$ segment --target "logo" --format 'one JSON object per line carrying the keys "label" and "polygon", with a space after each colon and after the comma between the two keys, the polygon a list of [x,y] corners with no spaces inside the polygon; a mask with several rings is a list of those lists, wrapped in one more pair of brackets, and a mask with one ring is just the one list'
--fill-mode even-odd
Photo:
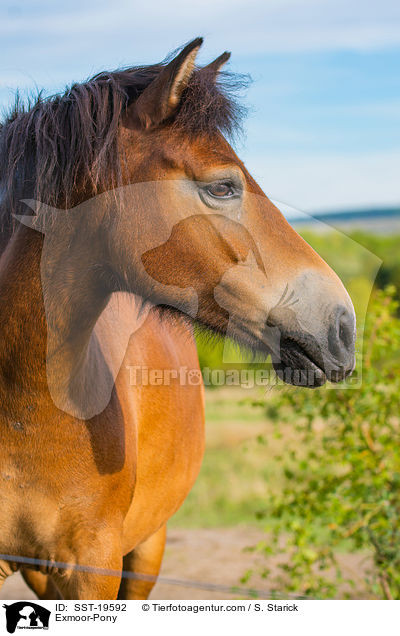
{"label": "logo", "polygon": [[33,602],[21,601],[9,605],[5,604],[3,606],[6,611],[6,626],[8,633],[13,634],[16,629],[48,629],[49,621],[51,612],[47,609]]}

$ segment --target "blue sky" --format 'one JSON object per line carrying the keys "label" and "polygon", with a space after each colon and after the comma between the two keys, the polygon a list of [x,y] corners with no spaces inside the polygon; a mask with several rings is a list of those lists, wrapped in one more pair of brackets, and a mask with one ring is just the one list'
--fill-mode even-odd
{"label": "blue sky", "polygon": [[83,0],[55,3],[49,0],[0,0],[0,104],[5,107],[12,102],[17,87],[28,92],[42,87],[49,93],[61,90],[66,84],[81,80],[102,69],[157,61],[179,45],[198,35],[206,38],[198,61],[205,63],[226,49],[233,51],[230,69],[251,74],[253,81],[245,100],[251,109],[246,124],[246,137],[237,150],[268,195],[295,208],[308,211],[400,204],[400,2],[393,0],[274,0],[204,0],[196,5],[180,0],[165,2]]}

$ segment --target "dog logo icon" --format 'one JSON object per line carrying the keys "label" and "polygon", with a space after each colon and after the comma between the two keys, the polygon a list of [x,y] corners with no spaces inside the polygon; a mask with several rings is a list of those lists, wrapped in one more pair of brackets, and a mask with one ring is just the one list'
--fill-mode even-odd
{"label": "dog logo icon", "polygon": [[8,633],[13,634],[16,629],[48,629],[49,621],[51,612],[47,609],[33,602],[21,601],[9,605],[5,604],[3,606],[6,612],[6,626]]}

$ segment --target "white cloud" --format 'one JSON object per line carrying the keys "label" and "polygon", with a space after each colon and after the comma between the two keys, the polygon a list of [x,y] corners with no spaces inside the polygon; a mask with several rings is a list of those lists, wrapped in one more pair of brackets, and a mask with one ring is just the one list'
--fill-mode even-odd
{"label": "white cloud", "polygon": [[296,209],[308,212],[327,210],[398,205],[400,201],[400,183],[399,178],[400,152],[373,153],[372,154],[292,156],[282,157],[249,157],[245,164],[270,198],[284,203]]}
{"label": "white cloud", "polygon": [[[79,80],[103,68],[112,68],[126,64],[151,63],[163,58],[170,50],[200,34],[207,38],[198,60],[203,63],[227,49],[233,52],[233,60],[253,55],[267,56],[272,53],[299,53],[307,51],[340,50],[369,50],[400,46],[400,3],[396,0],[221,0],[205,0],[200,4],[180,0],[140,2],[129,0],[97,1],[71,0],[66,5],[38,0],[35,7],[20,0],[20,11],[0,9],[0,36],[3,48],[0,69],[0,102],[12,101],[12,91],[18,86],[44,86],[52,92],[72,80]],[[354,206],[396,204],[400,201],[398,171],[400,152],[370,154],[289,156],[270,157],[251,155],[247,161],[248,166],[271,197],[308,211]],[[285,131],[282,126],[267,135],[260,130],[257,136],[274,141],[277,147],[284,142],[301,143],[309,132],[298,130]],[[352,106],[383,117],[396,116],[396,99],[386,103],[377,96],[377,103]],[[270,90],[286,91],[290,102],[290,89],[283,79],[280,87],[276,80]]]}
{"label": "white cloud", "polygon": [[[140,53],[146,58],[156,59],[192,37],[203,34],[207,36],[210,49],[214,52],[229,48],[239,55],[259,53],[336,49],[369,49],[400,45],[400,4],[394,0],[352,0],[266,0],[204,0],[201,4],[178,0],[139,3],[128,0],[117,0],[112,3],[96,3],[91,0],[81,5],[65,5],[65,7],[36,12],[4,13],[0,25],[0,36],[18,38],[18,47],[25,38],[34,38],[43,45],[49,37],[53,51],[70,43],[78,36],[84,37],[89,46],[102,44],[106,48],[117,42],[120,51]],[[80,41],[77,45],[84,46],[85,41]],[[73,55],[73,46],[69,53]]]}

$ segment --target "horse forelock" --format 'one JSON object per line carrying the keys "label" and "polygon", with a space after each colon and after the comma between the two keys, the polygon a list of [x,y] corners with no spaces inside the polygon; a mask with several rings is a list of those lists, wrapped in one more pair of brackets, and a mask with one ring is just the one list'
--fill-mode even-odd
{"label": "horse forelock", "polygon": [[[70,207],[79,202],[84,192],[86,198],[117,187],[122,184],[119,133],[121,117],[129,104],[134,102],[165,66],[165,61],[158,64],[100,73],[83,83],[73,85],[61,95],[45,98],[40,93],[33,103],[25,105],[17,95],[14,107],[0,127],[0,218],[3,231],[12,224],[12,215],[21,212],[20,199],[31,198],[55,207]],[[235,98],[235,92],[244,86],[246,77],[224,72],[220,73],[217,82],[214,75],[197,68],[192,76],[171,125],[192,136],[201,133],[214,133],[218,130],[229,137],[238,131],[244,110]]]}

